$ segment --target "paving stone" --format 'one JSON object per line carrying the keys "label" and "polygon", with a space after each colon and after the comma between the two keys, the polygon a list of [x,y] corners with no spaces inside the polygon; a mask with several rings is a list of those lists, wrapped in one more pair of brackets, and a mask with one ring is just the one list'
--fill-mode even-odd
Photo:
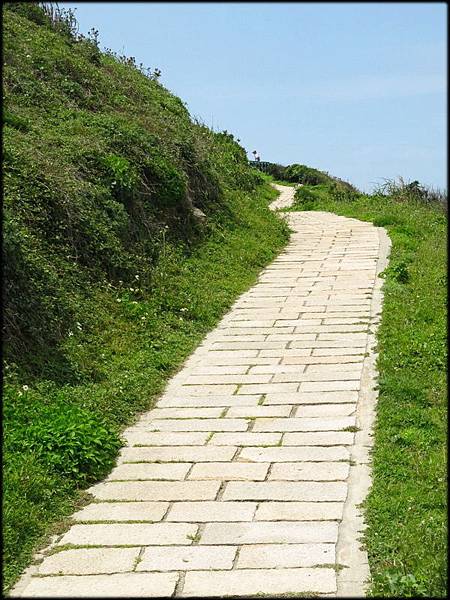
{"label": "paving stone", "polygon": [[330,404],[308,405],[302,405],[297,407],[296,410],[295,417],[319,417],[323,416],[327,417],[332,416],[349,416],[355,413],[356,409],[356,403],[350,404]]}
{"label": "paving stone", "polygon": [[259,354],[257,350],[247,349],[241,349],[228,351],[226,350],[213,350],[213,348],[210,348],[208,354],[208,358],[214,355],[218,358],[244,358],[255,357]]}
{"label": "paving stone", "polygon": [[222,412],[222,407],[204,408],[187,408],[156,408],[148,412],[135,426],[145,426],[150,422],[156,419],[175,419],[214,418],[220,417]]}
{"label": "paving stone", "polygon": [[287,373],[294,373],[299,374],[305,372],[306,365],[297,365],[275,364],[269,365],[255,366],[250,369],[250,372],[259,373],[268,373],[272,374]]}
{"label": "paving stone", "polygon": [[238,523],[210,523],[206,525],[200,539],[200,544],[231,544],[236,545],[240,544],[281,543],[285,544],[294,543],[309,543],[322,542],[336,543],[338,530],[337,523],[330,521],[305,522],[279,521],[265,522]]}
{"label": "paving stone", "polygon": [[237,462],[225,463],[196,463],[189,475],[189,479],[200,480],[219,480],[223,481],[230,480],[245,480],[256,481],[265,479],[269,468],[269,464],[256,464]]}
{"label": "paving stone", "polygon": [[298,404],[315,404],[346,403],[357,402],[358,396],[358,391],[333,391],[309,392],[303,391],[291,394],[285,393],[271,394],[267,394],[263,402],[263,405],[270,405],[289,404],[293,405]]}
{"label": "paving stone", "polygon": [[73,518],[77,521],[160,521],[166,513],[169,506],[169,502],[147,502],[141,501],[139,502],[105,502],[91,503],[73,515]]}
{"label": "paving stone", "polygon": [[239,375],[221,375],[199,376],[191,376],[186,380],[186,384],[207,384],[226,383],[251,384],[268,383],[271,378],[271,374],[249,374]]}
{"label": "paving stone", "polygon": [[125,573],[121,574],[82,576],[34,577],[22,594],[27,597],[65,597],[69,598],[80,597],[116,597],[120,596],[141,598],[148,597],[170,597],[173,593],[178,580],[178,573]]}
{"label": "paving stone", "polygon": [[77,524],[72,526],[59,542],[58,545],[70,544],[88,546],[153,545],[182,544],[188,545],[192,543],[192,538],[197,534],[197,525],[184,523],[146,523],[126,524],[122,523],[106,524]]}
{"label": "paving stone", "polygon": [[136,566],[136,571],[185,571],[209,569],[231,569],[237,551],[237,547],[227,546],[211,546],[207,547],[197,546],[182,547],[172,546],[165,547],[145,548],[141,562]]}
{"label": "paving stone", "polygon": [[262,396],[261,394],[247,395],[241,394],[238,396],[229,395],[225,396],[223,395],[204,397],[197,397],[179,396],[165,397],[161,400],[158,401],[158,407],[208,407],[213,406],[217,407],[236,406],[257,406]]}
{"label": "paving stone", "polygon": [[263,357],[259,356],[254,358],[250,357],[246,359],[238,357],[222,357],[218,357],[216,352],[211,352],[205,357],[204,364],[207,365],[243,365],[249,368],[253,365],[272,364],[277,364],[281,358],[273,357]]}
{"label": "paving stone", "polygon": [[341,501],[345,500],[347,493],[347,485],[342,482],[328,481],[324,482],[312,481],[279,481],[257,482],[239,482],[231,481],[226,484],[223,500],[263,500],[306,501]]}
{"label": "paving stone", "polygon": [[217,350],[222,349],[222,350],[245,349],[254,349],[258,350],[267,349],[278,349],[285,348],[287,342],[279,341],[274,341],[268,342],[262,341],[256,342],[248,341],[243,342],[215,342],[212,349]]}
{"label": "paving stone", "polygon": [[136,463],[134,464],[122,464],[114,468],[110,475],[105,479],[108,481],[146,480],[183,480],[191,467],[191,463],[173,463],[167,464],[145,463]]}
{"label": "paving stone", "polygon": [[167,516],[167,521],[184,522],[212,522],[217,521],[221,522],[236,521],[240,522],[251,521],[255,513],[257,504],[254,502],[223,502],[219,501],[213,502],[208,501],[206,502],[177,502],[172,505]]}
{"label": "paving stone", "polygon": [[265,384],[258,384],[242,385],[238,391],[238,395],[245,394],[265,394],[281,392],[292,392],[297,391],[298,384],[292,383],[269,383]]}
{"label": "paving stone", "polygon": [[253,320],[236,318],[231,321],[239,321],[238,326],[242,328],[248,328],[252,329],[257,327],[260,328],[273,327],[274,321],[275,320],[269,319],[260,320],[256,319],[251,319]]}
{"label": "paving stone", "polygon": [[[254,342],[264,341],[266,337],[264,334],[257,334],[252,330],[247,330],[247,334],[243,333],[239,334],[232,329],[228,329],[222,331],[220,336],[217,337],[216,342],[245,342],[249,341]],[[192,381],[191,383],[202,383],[202,380],[196,382]],[[204,376],[211,376],[211,374],[204,374]],[[226,381],[221,381],[222,383],[226,383]],[[194,375],[198,375],[196,372]]]}
{"label": "paving stone", "polygon": [[302,432],[315,431],[340,431],[345,428],[350,426],[354,426],[356,421],[356,416],[331,417],[324,417],[296,418],[292,417],[284,418],[256,418],[253,428],[253,432],[264,432],[268,431],[285,432],[290,432],[295,431]]}
{"label": "paving stone", "polygon": [[174,446],[197,445],[205,444],[208,438],[208,434],[200,432],[170,432],[166,431],[162,432],[156,431],[153,432],[139,431],[127,433],[123,436],[129,446]]}
{"label": "paving stone", "polygon": [[311,346],[312,342],[298,342],[298,344],[304,343],[304,347],[300,347],[298,346],[294,349],[289,348],[277,349],[262,350],[259,355],[260,356],[266,358],[272,357],[277,357],[281,358],[292,355],[299,356],[310,356],[312,351]]}
{"label": "paving stone", "polygon": [[221,483],[210,481],[127,481],[125,482],[111,482],[101,483],[89,489],[95,498],[102,500],[130,500],[134,501],[143,500],[157,501],[192,500],[202,500],[215,499]]}
{"label": "paving stone", "polygon": [[318,338],[319,341],[324,340],[328,341],[329,340],[343,340],[351,342],[357,342],[361,345],[365,345],[367,338],[367,333],[323,333],[319,333]]}
{"label": "paving stone", "polygon": [[[178,431],[194,432],[199,431],[205,431],[209,432],[214,431],[246,431],[248,428],[249,421],[244,419],[169,419],[165,420],[157,420],[153,421],[153,426],[161,431],[167,432]],[[198,444],[202,442],[192,441],[193,444]]]}
{"label": "paving stone", "polygon": [[300,392],[329,391],[354,390],[360,390],[360,379],[352,381],[317,381],[311,382],[305,381],[300,384]]}
{"label": "paving stone", "polygon": [[307,365],[306,369],[306,373],[311,374],[332,374],[345,371],[352,372],[361,375],[363,365],[363,361],[361,360],[357,362],[346,362],[342,364],[313,364]]}
{"label": "paving stone", "polygon": [[282,446],[280,447],[269,447],[265,448],[255,447],[246,447],[241,449],[238,459],[240,461],[265,462],[284,462],[307,461],[337,461],[349,459],[349,450],[343,446],[324,447],[318,446],[289,446]]}
{"label": "paving stone", "polygon": [[303,373],[287,372],[275,374],[272,381],[275,382],[320,382],[324,381],[327,382],[360,381],[361,375],[361,371],[349,370],[344,371],[342,370],[329,370],[328,372],[324,373],[308,371]]}
{"label": "paving stone", "polygon": [[318,565],[331,564],[335,564],[335,548],[334,544],[317,544],[265,544],[245,545],[241,547],[237,564],[237,569],[252,568],[256,569],[273,568],[278,568],[312,567]]}
{"label": "paving stone", "polygon": [[[332,347],[332,341],[325,341],[321,344],[325,344],[329,347],[317,347],[312,350],[312,356],[327,356],[350,355],[364,355],[365,351],[365,347]],[[318,344],[321,342],[315,342]]]}
{"label": "paving stone", "polygon": [[[220,330],[220,341],[231,341],[230,337],[231,338],[237,336],[245,337],[247,340],[249,335],[256,335],[260,336],[264,339],[269,334],[273,333],[273,327],[261,328],[253,328],[250,330],[247,328],[243,328],[239,327],[239,321],[230,323],[230,325],[225,328]],[[280,333],[293,333],[295,327],[284,327]],[[219,337],[218,339],[214,341],[219,341]]]}
{"label": "paving stone", "polygon": [[350,464],[343,462],[324,462],[320,463],[312,462],[304,462],[302,463],[282,463],[273,465],[269,477],[269,481],[281,480],[290,481],[331,481],[346,480],[349,474]]}
{"label": "paving stone", "polygon": [[338,520],[342,519],[344,502],[297,502],[293,501],[289,502],[267,501],[259,503],[254,519],[256,521],[305,521]]}
{"label": "paving stone", "polygon": [[[216,396],[233,395],[237,389],[237,385],[230,385],[222,384],[224,385],[217,384],[219,385],[187,385],[171,388],[172,392],[176,390],[177,394],[173,393],[172,395],[177,396],[181,395],[192,396]],[[192,406],[202,406],[197,403]],[[164,406],[158,403],[159,406]]]}
{"label": "paving stone", "polygon": [[237,447],[197,446],[179,446],[177,447],[133,447],[123,448],[121,452],[121,463],[156,462],[201,462],[210,461],[215,462],[220,461],[229,462],[237,451]]}
{"label": "paving stone", "polygon": [[344,363],[348,363],[357,365],[361,365],[363,360],[362,358],[354,355],[340,356],[305,356],[287,355],[282,358],[282,364],[292,365],[293,364],[303,364],[312,366],[313,365],[322,365],[328,364],[332,366],[338,365]]}
{"label": "paving stone", "polygon": [[312,432],[296,432],[283,434],[282,446],[349,446],[353,444],[354,440],[354,433],[350,431],[316,431]]}
{"label": "paving stone", "polygon": [[246,418],[265,417],[285,417],[289,416],[292,408],[290,405],[282,406],[261,406],[247,407],[243,406],[237,407],[232,407],[227,411],[226,417],[242,417]]}
{"label": "paving stone", "polygon": [[38,574],[43,575],[71,575],[92,574],[111,573],[130,572],[133,570],[135,561],[140,552],[140,547],[134,548],[88,548],[65,550],[52,555],[45,558],[38,570]]}
{"label": "paving stone", "polygon": [[209,445],[226,446],[278,446],[281,442],[281,433],[262,433],[246,432],[244,433],[215,433],[209,442]]}

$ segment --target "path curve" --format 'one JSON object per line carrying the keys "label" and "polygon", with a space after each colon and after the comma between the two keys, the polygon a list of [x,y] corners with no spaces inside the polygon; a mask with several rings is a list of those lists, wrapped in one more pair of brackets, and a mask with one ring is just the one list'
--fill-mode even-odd
{"label": "path curve", "polygon": [[[286,248],[261,274],[256,284],[243,294],[170,382],[154,408],[123,433],[127,442],[110,477],[89,489],[96,500],[73,515],[75,524],[38,557],[41,562],[26,571],[11,595],[56,597],[73,596],[179,597],[277,595],[362,596],[369,573],[366,555],[358,542],[364,524],[357,506],[364,498],[370,484],[369,453],[376,398],[374,336],[381,308],[381,281],[377,275],[386,265],[390,242],[384,230],[367,223],[321,211],[284,213],[293,232]],[[284,188],[272,209],[287,206],[293,200],[294,188]]]}

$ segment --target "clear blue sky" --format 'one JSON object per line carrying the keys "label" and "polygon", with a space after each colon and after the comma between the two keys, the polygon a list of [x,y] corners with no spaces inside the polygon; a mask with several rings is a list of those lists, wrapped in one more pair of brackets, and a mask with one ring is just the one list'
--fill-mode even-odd
{"label": "clear blue sky", "polygon": [[161,83],[186,102],[191,114],[213,128],[232,132],[249,152],[258,150],[262,159],[283,164],[304,163],[350,181],[366,192],[385,178],[402,177],[446,189],[446,136],[447,130],[446,95],[447,8],[444,3],[110,3],[60,2],[61,7],[74,9],[83,34],[93,27],[99,30],[100,45],[130,56],[152,68],[157,67],[162,71]]}

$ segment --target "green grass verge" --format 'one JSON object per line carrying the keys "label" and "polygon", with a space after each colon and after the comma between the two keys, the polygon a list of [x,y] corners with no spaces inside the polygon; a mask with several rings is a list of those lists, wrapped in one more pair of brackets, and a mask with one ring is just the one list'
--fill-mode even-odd
{"label": "green grass verge", "polygon": [[373,486],[365,503],[365,511],[368,527],[365,537],[372,576],[371,595],[385,597],[445,597],[447,586],[446,457],[446,367],[447,363],[446,322],[447,256],[446,252],[447,218],[441,207],[435,204],[426,205],[413,200],[401,202],[390,196],[354,196],[352,200],[337,201],[318,186],[304,186],[297,196],[297,203],[290,210],[323,210],[371,222],[386,229],[392,241],[390,263],[384,274],[384,303],[378,338],[379,395],[373,457]]}
{"label": "green grass verge", "polygon": [[[133,286],[113,287],[109,284],[95,291],[90,301],[90,320],[79,324],[65,342],[65,353],[83,374],[83,383],[76,385],[61,385],[53,380],[19,381],[15,369],[7,368],[4,383],[4,591],[8,590],[31,559],[32,552],[46,540],[83,499],[82,488],[88,485],[90,468],[98,458],[105,473],[111,466],[120,430],[141,411],[149,409],[169,378],[231,305],[237,296],[254,283],[261,268],[273,259],[288,239],[287,227],[266,207],[278,194],[265,184],[251,194],[230,191],[229,203],[236,217],[222,226],[216,226],[211,236],[188,256],[175,246],[165,245],[156,269],[152,291],[146,294],[139,289],[139,281]],[[98,455],[107,443],[107,456]]]}

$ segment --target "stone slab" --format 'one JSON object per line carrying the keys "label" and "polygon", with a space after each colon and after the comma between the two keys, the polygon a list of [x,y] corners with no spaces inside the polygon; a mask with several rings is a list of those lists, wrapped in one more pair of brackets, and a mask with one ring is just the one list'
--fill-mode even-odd
{"label": "stone slab", "polygon": [[169,502],[149,502],[141,501],[139,502],[107,502],[91,503],[73,515],[73,518],[77,521],[92,521],[96,522],[101,521],[113,522],[128,521],[148,521],[153,522],[161,520],[169,508]]}
{"label": "stone slab", "polygon": [[123,523],[105,524],[85,524],[73,525],[57,544],[60,545],[71,544],[82,546],[104,546],[155,545],[180,544],[189,545],[197,532],[197,525],[182,523],[164,523],[149,524],[145,523],[127,524]]}
{"label": "stone slab", "polygon": [[225,463],[199,463],[195,464],[190,473],[188,478],[198,480],[219,480],[223,481],[230,480],[249,480],[251,481],[264,480],[268,472],[270,464],[258,463],[260,464],[237,462]]}
{"label": "stone slab", "polygon": [[257,569],[272,568],[278,568],[314,567],[320,565],[335,563],[335,548],[334,544],[317,544],[265,544],[245,545],[241,547],[238,560],[236,565],[238,569],[253,568]]}
{"label": "stone slab", "polygon": [[26,597],[36,597],[40,598],[47,597],[69,598],[80,597],[92,598],[97,597],[116,597],[120,596],[140,598],[153,597],[170,597],[174,592],[178,579],[178,573],[122,573],[124,574],[81,576],[34,577],[22,593]]}
{"label": "stone slab", "polygon": [[187,522],[204,523],[206,522],[251,521],[255,513],[257,504],[254,502],[225,502],[217,501],[215,502],[208,501],[204,502],[177,502],[172,505],[167,516],[167,521],[172,522]]}
{"label": "stone slab", "polygon": [[141,562],[136,567],[136,572],[147,571],[185,571],[209,569],[231,569],[238,548],[230,546],[211,546],[207,547],[197,546],[182,547],[172,546],[167,547],[147,547],[144,551]]}
{"label": "stone slab", "polygon": [[200,537],[200,544],[228,544],[239,545],[243,544],[278,543],[288,544],[293,543],[336,543],[338,528],[337,523],[331,521],[303,522],[281,521],[261,522],[247,523],[208,523]]}
{"label": "stone slab", "polygon": [[267,501],[259,503],[254,520],[257,521],[319,521],[338,520],[342,519],[344,502],[301,502]]}
{"label": "stone slab", "polygon": [[65,550],[52,555],[45,558],[38,570],[38,574],[43,575],[78,575],[101,574],[125,572],[132,572],[135,562],[140,552],[140,547],[135,548],[86,548]]}
{"label": "stone slab", "polygon": [[220,597],[235,596],[243,596],[247,597],[254,596],[260,597],[265,595],[276,596],[281,594],[320,593],[334,592],[336,588],[336,577],[333,569],[318,568],[306,569],[240,569],[230,571],[193,571],[186,574],[182,597],[215,597],[220,589]]}

